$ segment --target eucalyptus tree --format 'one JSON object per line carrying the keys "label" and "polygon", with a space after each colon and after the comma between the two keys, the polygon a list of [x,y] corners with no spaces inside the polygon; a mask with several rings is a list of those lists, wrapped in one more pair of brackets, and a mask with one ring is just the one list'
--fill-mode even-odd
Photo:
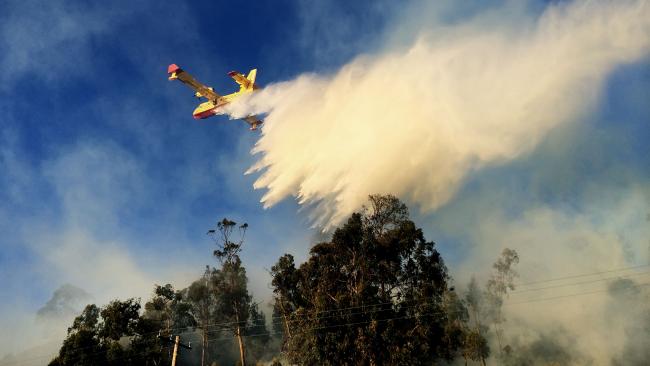
{"label": "eucalyptus tree", "polygon": [[[239,347],[241,365],[246,366],[246,348],[244,340],[244,334],[251,311],[252,298],[248,291],[246,271],[239,256],[241,252],[248,224],[239,225],[235,222],[225,218],[217,223],[217,227],[207,232],[212,236],[217,247],[214,251],[214,255],[220,263],[220,268],[215,268],[212,272],[211,285],[217,299],[215,311],[218,315],[218,319],[221,324],[221,328],[228,331],[236,337]],[[233,232],[237,227],[239,231],[239,236],[237,240],[233,240]]]}
{"label": "eucalyptus tree", "polygon": [[272,269],[272,283],[274,290],[276,307],[284,320],[286,354],[290,361],[299,364],[349,365],[375,365],[430,364],[439,360],[451,360],[461,355],[467,319],[464,303],[455,295],[451,295],[450,278],[443,260],[432,242],[426,240],[422,231],[410,220],[407,207],[394,196],[371,195],[368,206],[350,216],[342,226],[335,230],[330,241],[320,243],[312,247],[308,260],[297,268],[289,255],[284,255]]}

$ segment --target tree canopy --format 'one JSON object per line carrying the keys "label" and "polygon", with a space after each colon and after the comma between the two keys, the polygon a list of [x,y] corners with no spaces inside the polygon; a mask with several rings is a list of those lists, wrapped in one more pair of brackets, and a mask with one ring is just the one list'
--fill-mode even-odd
{"label": "tree canopy", "polygon": [[352,215],[347,222],[335,231],[330,241],[317,244],[311,249],[309,259],[296,269],[292,255],[284,255],[272,269],[272,284],[274,288],[276,312],[280,312],[284,325],[286,354],[291,362],[303,364],[342,365],[377,365],[428,364],[436,360],[451,360],[461,355],[465,340],[467,310],[449,286],[450,278],[446,267],[433,242],[426,240],[421,229],[410,220],[407,207],[393,196],[370,196],[370,204],[361,211]]}
{"label": "tree canopy", "polygon": [[513,288],[514,266],[519,259],[515,251],[505,251],[494,267],[495,271],[483,291],[476,281],[471,282],[464,297],[456,293],[446,266],[434,243],[425,238],[422,230],[410,219],[407,207],[393,195],[372,195],[367,206],[353,214],[333,232],[330,239],[312,246],[306,261],[298,266],[291,254],[282,255],[270,271],[270,280],[273,291],[271,331],[267,328],[267,317],[249,291],[246,269],[240,257],[248,225],[224,219],[208,232],[217,248],[212,252],[217,265],[206,267],[202,274],[186,288],[177,291],[170,285],[155,285],[152,297],[142,308],[138,299],[114,300],[102,308],[89,304],[74,321],[57,357],[51,362],[51,366],[80,365],[164,365],[170,362],[169,344],[160,341],[159,334],[166,337],[178,334],[194,341],[194,349],[183,356],[177,365],[248,364],[263,361],[278,365],[282,363],[312,365],[414,365],[429,364],[461,358],[484,363],[490,353],[487,336],[491,324],[497,329],[504,320],[500,313],[501,300]]}

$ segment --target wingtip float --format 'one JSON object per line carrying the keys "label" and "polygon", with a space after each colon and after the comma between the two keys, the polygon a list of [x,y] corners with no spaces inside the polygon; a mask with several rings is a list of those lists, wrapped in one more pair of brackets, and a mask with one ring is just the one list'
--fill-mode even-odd
{"label": "wingtip float", "polygon": [[[239,91],[226,95],[220,95],[211,88],[199,82],[188,73],[175,64],[168,65],[168,76],[169,80],[178,80],[180,81],[195,91],[195,97],[208,99],[202,103],[194,110],[193,115],[194,119],[204,119],[216,115],[225,114],[223,107],[241,96],[251,93],[261,88],[255,83],[257,69],[252,69],[246,76],[236,71],[232,71],[228,73],[240,86]],[[256,130],[264,122],[255,115],[250,115],[242,119],[250,125],[250,130]]]}

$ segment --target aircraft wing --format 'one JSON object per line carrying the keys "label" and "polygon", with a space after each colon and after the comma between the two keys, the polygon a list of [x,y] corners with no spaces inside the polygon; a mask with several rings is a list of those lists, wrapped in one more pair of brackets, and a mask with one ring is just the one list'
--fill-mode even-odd
{"label": "aircraft wing", "polygon": [[256,116],[254,114],[253,116],[249,116],[243,119],[252,126],[249,128],[252,130],[256,130],[258,127],[260,125],[264,122]]}
{"label": "aircraft wing", "polygon": [[259,89],[255,83],[257,69],[252,69],[246,77],[244,75],[236,71],[232,71],[227,74],[232,77],[240,86],[240,90]]}
{"label": "aircraft wing", "polygon": [[169,79],[172,80],[177,79],[187,85],[195,91],[197,97],[204,97],[209,100],[215,102],[222,96],[216,93],[213,89],[199,82],[195,79],[188,73],[183,70],[175,64],[171,64],[168,68]]}

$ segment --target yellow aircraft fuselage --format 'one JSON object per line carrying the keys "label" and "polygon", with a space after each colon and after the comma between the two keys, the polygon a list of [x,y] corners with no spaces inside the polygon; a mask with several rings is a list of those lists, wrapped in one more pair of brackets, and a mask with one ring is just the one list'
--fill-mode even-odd
{"label": "yellow aircraft fuselage", "polygon": [[[237,98],[255,91],[260,88],[255,83],[257,69],[251,70],[247,76],[235,71],[228,73],[240,86],[240,90],[234,93],[222,96],[217,93],[211,88],[197,81],[188,73],[183,70],[175,64],[171,64],[168,68],[169,80],[179,80],[194,90],[196,98],[204,98],[208,100],[202,103],[194,110],[193,115],[194,119],[203,119],[220,114],[225,114],[221,108]],[[241,118],[251,125],[251,130],[254,130],[264,122],[254,115]]]}
{"label": "yellow aircraft fuselage", "polygon": [[228,104],[238,97],[243,95],[252,93],[255,90],[251,89],[249,90],[242,90],[237,92],[222,96],[215,102],[209,100],[198,105],[198,106],[194,111],[192,116],[196,119],[204,119],[216,115],[221,114],[219,110],[222,107]]}

